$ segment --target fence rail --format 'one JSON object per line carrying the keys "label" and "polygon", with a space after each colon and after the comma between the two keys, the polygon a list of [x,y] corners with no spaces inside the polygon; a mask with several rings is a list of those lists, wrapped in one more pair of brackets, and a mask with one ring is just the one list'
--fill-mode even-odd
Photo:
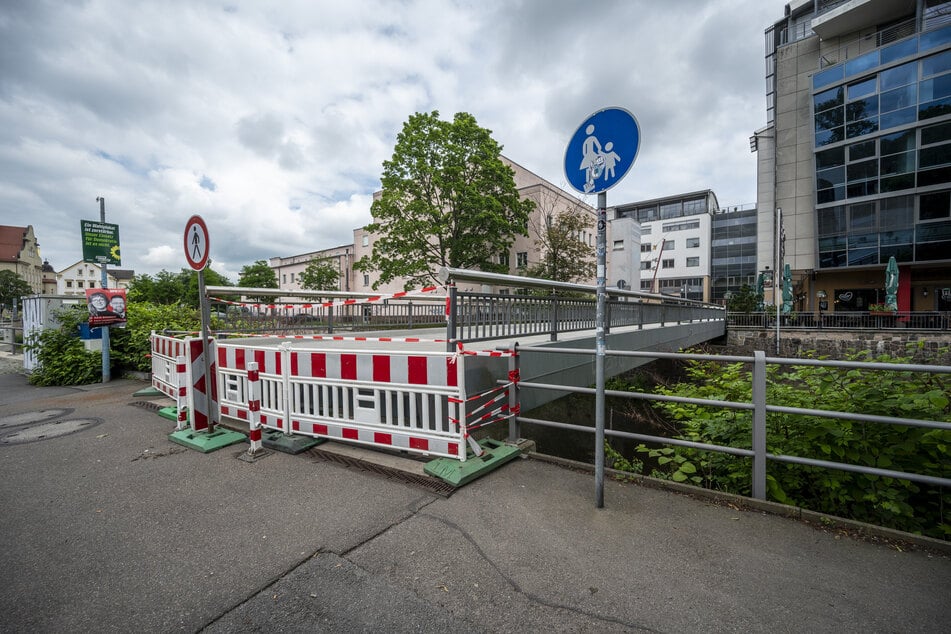
{"label": "fence rail", "polygon": [[[903,330],[946,331],[951,330],[951,312],[943,311],[899,311],[879,313],[868,311],[836,311],[820,313],[799,313],[787,315],[780,315],[780,327],[785,328],[840,330]],[[727,327],[776,329],[776,313],[762,312],[743,313],[729,312],[727,316]]]}
{"label": "fence rail", "polygon": [[0,350],[7,351],[12,354],[16,354],[22,351],[24,346],[23,337],[23,327],[14,325],[8,323],[6,324],[0,324]]}

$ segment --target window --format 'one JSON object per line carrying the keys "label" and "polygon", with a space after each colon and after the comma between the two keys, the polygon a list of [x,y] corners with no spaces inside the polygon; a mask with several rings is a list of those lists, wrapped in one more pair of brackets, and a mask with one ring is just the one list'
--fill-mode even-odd
{"label": "window", "polygon": [[949,218],[949,209],[951,209],[951,200],[949,200],[950,193],[946,191],[937,193],[922,195],[920,200],[919,219],[923,221]]}
{"label": "window", "polygon": [[362,238],[362,246],[366,247],[369,246],[369,236],[365,234]]}
{"label": "window", "polygon": [[291,283],[294,283],[295,281],[295,273],[292,272],[291,274],[291,278],[290,279]]}
{"label": "window", "polygon": [[89,283],[89,288],[95,288],[96,282],[92,280]]}
{"label": "window", "polygon": [[517,252],[517,267],[528,267],[528,252]]}
{"label": "window", "polygon": [[66,288],[71,288],[73,287],[73,283],[72,280],[66,280]]}
{"label": "window", "polygon": [[77,287],[80,288],[84,288],[84,281],[82,280],[78,280],[77,283]]}
{"label": "window", "polygon": [[649,261],[644,261],[640,262],[640,270],[643,271],[647,271],[651,270],[652,266],[652,262],[648,260]]}
{"label": "window", "polygon": [[613,245],[613,250],[619,251],[624,249],[624,241],[623,239],[621,240],[614,240]]}
{"label": "window", "polygon": [[364,286],[368,286],[370,285],[370,281],[369,276],[368,274],[364,274],[363,277],[363,284]]}
{"label": "window", "polygon": [[663,248],[665,251],[674,250],[675,246],[675,241],[673,240],[665,240],[664,243]]}
{"label": "window", "polygon": [[282,283],[286,283],[287,282],[287,278],[286,274],[282,274]]}
{"label": "window", "polygon": [[662,260],[662,268],[667,269],[674,268],[674,259],[666,259]]}
{"label": "window", "polygon": [[686,248],[700,248],[700,239],[698,236],[693,238],[686,238]]}
{"label": "window", "polygon": [[500,253],[498,257],[499,264],[507,268],[510,266],[510,257],[509,253]]}
{"label": "window", "polygon": [[686,260],[686,267],[700,267],[700,257],[688,257]]}
{"label": "window", "polygon": [[650,253],[652,250],[652,246],[649,242],[645,244],[641,244],[640,247],[640,252],[643,253]]}

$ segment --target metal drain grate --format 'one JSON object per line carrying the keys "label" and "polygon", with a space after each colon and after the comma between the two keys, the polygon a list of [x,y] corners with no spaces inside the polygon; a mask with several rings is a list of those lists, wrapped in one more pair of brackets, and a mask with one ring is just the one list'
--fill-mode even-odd
{"label": "metal drain grate", "polygon": [[441,480],[427,476],[410,473],[404,471],[331,452],[323,451],[317,446],[304,452],[319,461],[330,462],[372,473],[388,479],[400,481],[420,488],[443,497],[449,497],[457,488]]}
{"label": "metal drain grate", "polygon": [[157,412],[166,407],[161,404],[149,401],[132,401],[129,405]]}

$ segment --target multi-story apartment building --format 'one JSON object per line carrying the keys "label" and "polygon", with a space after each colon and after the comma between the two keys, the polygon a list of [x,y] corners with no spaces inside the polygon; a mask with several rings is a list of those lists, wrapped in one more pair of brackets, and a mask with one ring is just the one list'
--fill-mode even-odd
{"label": "multi-story apartment building", "polygon": [[[56,278],[56,295],[85,295],[86,289],[101,287],[101,269],[98,263],[85,262],[81,260],[55,274]],[[129,288],[134,276],[134,270],[107,268],[107,274],[108,288]]]}
{"label": "multi-story apartment building", "polygon": [[42,294],[44,290],[43,262],[40,255],[39,244],[34,233],[32,225],[24,227],[0,225],[0,270],[10,270],[27,283],[36,294]]}
{"label": "multi-story apartment building", "polygon": [[337,288],[341,291],[353,291],[353,271],[352,267],[353,259],[353,245],[349,244],[323,250],[285,257],[273,257],[269,259],[269,266],[274,272],[281,290],[301,290],[301,275],[312,261],[323,261],[334,267],[338,272]]}
{"label": "multi-story apartment building", "polygon": [[884,299],[884,270],[891,256],[899,263],[899,310],[951,310],[951,3],[947,0],[798,0],[785,5],[785,15],[766,31],[767,125],[754,133],[750,148],[757,153],[758,269],[775,268],[777,245],[793,271],[794,295],[800,299],[798,310],[815,310],[819,294],[827,296],[829,310],[861,310]]}
{"label": "multi-story apartment building", "polygon": [[640,225],[640,290],[698,300],[709,301],[711,297],[711,252],[710,245],[711,227],[714,214],[720,207],[712,189],[617,206],[614,210],[614,218],[635,218]]}

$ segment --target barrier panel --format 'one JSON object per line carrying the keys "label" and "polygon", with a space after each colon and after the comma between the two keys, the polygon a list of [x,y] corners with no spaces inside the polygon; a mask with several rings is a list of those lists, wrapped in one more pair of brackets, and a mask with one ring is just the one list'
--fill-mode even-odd
{"label": "barrier panel", "polygon": [[[183,406],[189,410],[192,431],[203,431],[209,428],[210,422],[218,418],[217,393],[217,381],[206,380],[202,342],[200,338],[188,337],[180,339],[152,332],[151,340],[152,386],[176,400],[180,416]],[[216,371],[214,356],[215,340],[209,337],[208,345],[211,352],[210,374],[214,378]],[[184,375],[179,366],[179,356],[184,363]]]}
{"label": "barrier panel", "polygon": [[261,396],[258,413],[262,427],[285,432],[348,441],[361,444],[465,460],[467,434],[465,420],[464,356],[456,353],[418,349],[373,350],[341,347],[294,347],[289,341],[273,347],[254,343],[218,341],[216,360],[220,414],[250,421],[253,412],[249,406],[248,368],[250,363],[258,363]]}

